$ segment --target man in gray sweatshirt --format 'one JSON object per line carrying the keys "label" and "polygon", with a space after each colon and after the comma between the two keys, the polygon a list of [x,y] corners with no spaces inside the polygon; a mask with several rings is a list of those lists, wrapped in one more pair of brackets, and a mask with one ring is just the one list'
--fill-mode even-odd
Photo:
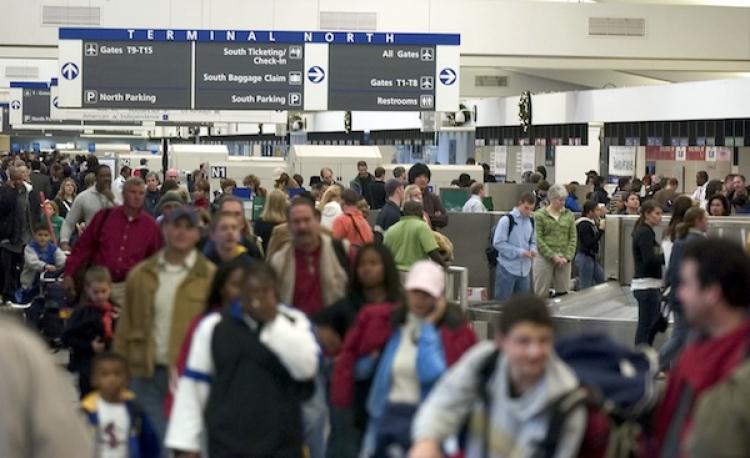
{"label": "man in gray sweatshirt", "polygon": [[[579,382],[572,370],[555,355],[553,346],[554,336],[552,320],[543,300],[532,296],[517,296],[506,303],[499,321],[496,341],[479,343],[466,353],[442,378],[419,409],[412,426],[413,445],[409,457],[414,458],[437,458],[442,456],[441,443],[459,433],[468,420],[465,457],[470,458],[488,458],[529,457],[534,456],[547,434],[550,417],[550,406],[562,396],[578,388]],[[554,454],[554,458],[571,458],[577,455],[587,424],[585,406],[570,412],[563,424]],[[492,374],[482,375],[492,357],[496,359]]]}

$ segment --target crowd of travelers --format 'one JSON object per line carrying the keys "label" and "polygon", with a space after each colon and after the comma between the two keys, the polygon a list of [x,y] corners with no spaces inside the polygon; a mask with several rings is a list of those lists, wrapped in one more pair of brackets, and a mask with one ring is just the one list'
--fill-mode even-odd
{"label": "crowd of travelers", "polygon": [[[267,457],[523,457],[630,456],[663,457],[750,456],[748,382],[750,258],[738,243],[706,237],[709,216],[750,213],[745,177],[730,176],[720,183],[699,172],[695,194],[680,195],[676,179],[621,180],[611,199],[598,173],[586,175],[594,190],[579,203],[577,183],[549,184],[543,167],[525,178],[535,186],[493,228],[486,256],[495,270],[495,299],[505,303],[492,340],[479,342],[461,307],[446,298],[446,272],[454,247],[443,232],[450,216],[430,186],[431,172],[426,163],[395,169],[391,179],[380,166],[372,175],[362,161],[348,187],[336,182],[332,169],[324,168],[306,189],[303,177],[275,171],[273,189],[263,189],[258,178],[250,174],[241,184],[266,200],[261,214],[253,219],[246,201],[234,194],[238,182],[225,178],[213,195],[203,167],[183,179],[179,171],[105,166],[94,157],[24,154],[3,158],[0,174],[0,289],[3,308],[24,309],[27,323],[56,348],[66,348],[80,401],[79,416],[64,391],[69,382],[54,368],[50,350],[15,323],[0,319],[0,456],[17,457]],[[646,353],[602,340],[558,340],[546,299],[569,291],[574,265],[580,290],[605,281],[598,258],[607,212],[637,215],[632,241],[635,269],[631,287],[639,308],[635,344],[649,347],[671,312],[674,328],[652,372]],[[462,179],[471,196],[463,211],[484,213],[485,184]],[[57,337],[49,327],[51,309],[63,321]],[[660,241],[656,234],[664,211],[672,215]],[[54,308],[54,285],[64,292]]]}

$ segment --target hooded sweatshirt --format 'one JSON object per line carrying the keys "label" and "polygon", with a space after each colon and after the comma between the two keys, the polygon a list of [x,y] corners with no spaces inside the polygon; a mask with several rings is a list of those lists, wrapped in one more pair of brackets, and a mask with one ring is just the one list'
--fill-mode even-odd
{"label": "hooded sweatshirt", "polygon": [[[469,420],[466,451],[466,458],[481,458],[483,454],[485,407],[481,400],[482,389],[491,394],[488,454],[488,458],[531,457],[536,452],[537,446],[546,436],[549,419],[548,407],[561,396],[575,389],[580,384],[572,370],[553,353],[549,360],[543,377],[535,386],[519,397],[510,396],[509,370],[506,358],[501,354],[495,371],[483,388],[479,386],[481,379],[479,372],[496,348],[494,342],[484,342],[474,346],[436,385],[416,415],[412,428],[413,440],[432,439],[441,442],[460,431],[465,421]],[[569,415],[560,437],[554,458],[566,458],[576,456],[586,428],[586,408],[580,408]]]}
{"label": "hooded sweatshirt", "polygon": [[333,223],[337,216],[344,214],[341,205],[337,202],[333,201],[326,204],[323,208],[321,212],[321,225],[329,230],[332,229]]}

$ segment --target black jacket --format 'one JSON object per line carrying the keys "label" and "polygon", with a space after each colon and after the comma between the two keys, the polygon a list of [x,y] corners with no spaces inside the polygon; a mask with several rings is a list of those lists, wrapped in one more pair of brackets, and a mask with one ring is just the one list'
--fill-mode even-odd
{"label": "black jacket", "polygon": [[602,233],[591,219],[587,218],[580,218],[576,223],[578,246],[577,251],[587,256],[594,258],[597,256],[599,249],[599,243]]}
{"label": "black jacket", "polygon": [[381,209],[385,204],[387,198],[385,188],[385,182],[376,180],[371,182],[370,187],[372,198],[371,209]]}
{"label": "black jacket", "polygon": [[311,321],[316,325],[332,327],[343,341],[347,332],[355,322],[358,313],[364,304],[364,300],[357,294],[348,294],[345,298],[325,308],[312,317]]}
{"label": "black jacket", "polygon": [[17,190],[6,182],[0,188],[0,241],[4,239],[12,239],[14,228],[14,217],[16,209],[17,195]]}
{"label": "black jacket", "polygon": [[593,190],[590,200],[600,204],[609,205],[609,199],[607,191],[602,187],[596,188],[596,186]]}
{"label": "black jacket", "polygon": [[268,245],[272,234],[273,229],[281,223],[266,222],[261,218],[257,218],[253,223],[253,228],[255,235],[262,239],[262,244],[264,252],[267,252]]}
{"label": "black jacket", "polygon": [[[12,245],[21,247],[27,243],[31,238],[31,227],[35,222],[40,221],[41,216],[39,197],[35,198],[33,192],[26,193],[28,200],[28,212],[25,216],[21,213],[22,209],[18,208],[19,188],[13,187],[7,182],[0,187],[0,241],[8,239]],[[36,207],[36,213],[33,211]]]}
{"label": "black jacket", "polygon": [[632,244],[635,268],[633,279],[646,278],[654,278],[658,279],[662,278],[662,267],[664,264],[664,255],[660,246],[656,239],[654,231],[648,224],[642,223],[638,227],[633,233],[633,239]]}
{"label": "black jacket", "polygon": [[90,370],[91,361],[95,355],[90,343],[98,337],[108,346],[112,342],[106,342],[104,328],[102,311],[96,307],[83,305],[85,306],[78,306],[71,316],[67,323],[62,336],[62,341],[66,346],[70,348],[70,361],[68,367],[71,371],[82,372]]}
{"label": "black jacket", "polygon": [[[428,214],[433,229],[444,228],[448,223],[448,215],[439,197],[435,194],[431,192],[425,191],[423,194],[423,203],[424,211]],[[440,215],[435,215],[438,210]]]}
{"label": "black jacket", "polygon": [[[276,355],[259,340],[259,333],[252,331],[244,321],[232,317],[230,313],[225,312],[221,322],[216,327],[211,344],[211,350],[215,367],[215,374],[205,413],[208,436],[209,456],[217,458],[257,457],[298,458],[303,457],[303,440],[301,402],[304,397],[305,385],[293,380]],[[242,419],[236,415],[243,412]]]}
{"label": "black jacket", "polygon": [[146,191],[144,206],[145,210],[152,216],[155,218],[157,217],[157,209],[159,201],[162,196],[159,190],[154,191],[150,191]]}
{"label": "black jacket", "polygon": [[374,178],[370,173],[366,178],[362,178],[358,176],[353,179],[350,183],[350,188],[355,190],[359,192],[361,196],[363,196],[371,208],[374,208],[373,204],[372,183],[374,182]]}
{"label": "black jacket", "polygon": [[33,188],[32,192],[36,193],[38,195],[39,192],[43,192],[46,199],[54,199],[55,195],[52,194],[52,185],[49,177],[39,172],[31,172],[29,176],[29,180]]}
{"label": "black jacket", "polygon": [[384,232],[399,221],[402,215],[400,207],[389,199],[384,205],[377,217],[375,226],[380,228]]}

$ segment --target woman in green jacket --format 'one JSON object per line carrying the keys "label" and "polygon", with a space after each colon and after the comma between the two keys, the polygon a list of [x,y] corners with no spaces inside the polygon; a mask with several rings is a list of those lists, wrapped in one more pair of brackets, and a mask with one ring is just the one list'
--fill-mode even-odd
{"label": "woman in green jacket", "polygon": [[556,295],[567,293],[571,276],[571,263],[575,255],[577,243],[577,237],[574,214],[565,207],[565,200],[568,194],[566,188],[561,185],[554,185],[548,190],[549,205],[535,212],[535,228],[537,236],[537,247],[539,254],[534,260],[533,267],[533,275],[534,291],[536,295],[545,298],[549,297],[550,288],[554,289]]}

